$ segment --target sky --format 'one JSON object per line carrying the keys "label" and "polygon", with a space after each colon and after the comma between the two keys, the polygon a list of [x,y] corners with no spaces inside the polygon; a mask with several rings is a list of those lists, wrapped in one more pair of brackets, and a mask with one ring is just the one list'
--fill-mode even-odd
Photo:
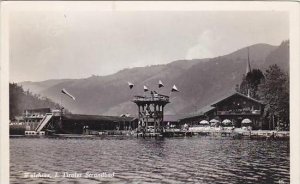
{"label": "sky", "polygon": [[50,79],[73,78],[85,78],[95,74],[100,76],[112,74],[122,69],[135,67],[169,63],[176,60],[215,57],[233,52],[241,48],[258,43],[265,43],[278,46],[283,40],[289,39],[289,21],[287,12],[273,11],[71,11],[36,11],[11,11],[9,18],[9,56],[10,78],[10,82],[33,81],[41,81]]}

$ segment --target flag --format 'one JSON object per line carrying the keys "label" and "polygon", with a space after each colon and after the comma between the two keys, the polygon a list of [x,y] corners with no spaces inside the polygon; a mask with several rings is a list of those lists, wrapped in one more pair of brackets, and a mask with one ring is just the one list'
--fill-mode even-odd
{"label": "flag", "polygon": [[129,88],[132,89],[134,85],[133,83],[129,82],[128,81]]}
{"label": "flag", "polygon": [[147,86],[144,86],[144,92],[147,92],[148,90]]}
{"label": "flag", "polygon": [[175,85],[172,87],[171,93],[172,92],[179,92],[179,91]]}
{"label": "flag", "polygon": [[75,99],[75,97],[73,96],[64,89],[62,89],[61,92],[66,95],[73,99],[74,101]]}
{"label": "flag", "polygon": [[159,85],[158,83],[159,88],[164,87],[164,86],[161,80],[159,80]]}

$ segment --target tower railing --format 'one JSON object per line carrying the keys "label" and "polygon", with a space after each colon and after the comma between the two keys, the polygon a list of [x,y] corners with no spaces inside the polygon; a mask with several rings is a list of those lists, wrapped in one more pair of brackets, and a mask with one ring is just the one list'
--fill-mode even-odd
{"label": "tower railing", "polygon": [[160,95],[145,96],[134,96],[133,100],[134,102],[141,101],[162,101],[169,102],[169,97],[164,95],[162,95],[158,94]]}

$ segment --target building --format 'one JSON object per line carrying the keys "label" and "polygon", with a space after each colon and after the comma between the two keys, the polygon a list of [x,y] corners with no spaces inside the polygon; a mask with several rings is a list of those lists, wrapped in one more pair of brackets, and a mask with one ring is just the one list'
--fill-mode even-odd
{"label": "building", "polygon": [[24,124],[27,130],[36,131],[48,131],[57,133],[76,134],[82,134],[86,130],[95,131],[118,130],[133,130],[137,128],[137,124],[138,120],[134,117],[130,117],[129,115],[115,116],[92,115],[70,114],[64,114],[66,113],[61,114],[61,110],[57,109],[58,110],[52,110],[49,108],[42,108],[38,109],[28,109],[24,111],[22,119],[24,120]]}
{"label": "building", "polygon": [[23,121],[27,128],[25,129],[31,130],[35,129],[35,128],[39,123],[45,116],[47,113],[51,113],[51,109],[49,108],[39,108],[35,109],[28,109],[24,110],[23,115]]}
{"label": "building", "polygon": [[210,105],[216,109],[214,111],[216,116],[218,116],[221,120],[227,119],[231,120],[236,127],[241,127],[243,119],[249,119],[252,123],[252,127],[255,129],[261,129],[263,125],[263,117],[264,105],[262,102],[238,92],[236,92],[224,98]]}
{"label": "building", "polygon": [[185,124],[192,125],[190,126],[198,125],[200,121],[205,120],[209,121],[210,117],[215,117],[216,115],[214,109],[216,108],[209,105],[202,108],[196,113],[183,117],[180,120],[179,118],[179,123],[181,126]]}
{"label": "building", "polygon": [[196,115],[187,117],[179,120],[182,123],[187,123],[192,125],[205,119],[206,120],[216,119],[221,122],[226,119],[230,120],[235,127],[242,127],[242,120],[248,119],[252,122],[251,125],[253,129],[263,129],[263,120],[264,104],[260,101],[245,95],[238,92],[234,92],[216,101],[200,110],[200,112]]}
{"label": "building", "polygon": [[107,116],[99,115],[92,115],[70,114],[65,114],[61,117],[61,121],[58,117],[55,121],[52,121],[55,123],[49,126],[54,128],[56,133],[61,133],[82,134],[87,129],[90,131],[99,131],[120,130],[132,130],[136,129],[138,125],[137,124],[138,122],[136,118],[132,117]]}

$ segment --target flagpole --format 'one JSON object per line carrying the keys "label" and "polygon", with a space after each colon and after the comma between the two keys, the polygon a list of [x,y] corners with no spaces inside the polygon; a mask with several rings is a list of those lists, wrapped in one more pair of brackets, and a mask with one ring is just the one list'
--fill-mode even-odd
{"label": "flagpole", "polygon": [[130,82],[127,82],[129,86],[130,91],[129,95],[131,99],[132,98],[134,97],[133,93],[133,89],[132,89],[134,86],[134,84]]}
{"label": "flagpole", "polygon": [[60,93],[60,109],[62,109],[62,93]]}
{"label": "flagpole", "polygon": [[158,85],[158,94],[160,94],[160,88],[164,87],[164,86],[161,80],[159,80]]}
{"label": "flagpole", "polygon": [[60,105],[61,103],[60,112],[60,124],[62,124],[62,106],[63,108],[62,101],[62,91],[60,94]]}

